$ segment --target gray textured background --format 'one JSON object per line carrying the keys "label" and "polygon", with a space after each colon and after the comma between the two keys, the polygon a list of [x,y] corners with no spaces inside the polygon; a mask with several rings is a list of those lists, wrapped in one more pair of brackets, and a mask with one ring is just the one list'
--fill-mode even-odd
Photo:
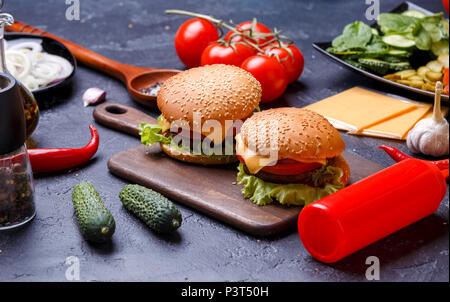
{"label": "gray textured background", "polygon": [[[295,229],[272,238],[255,238],[207,217],[187,207],[180,205],[184,220],[178,234],[168,237],[157,236],[123,208],[117,196],[126,182],[109,174],[105,162],[115,153],[139,144],[134,138],[97,125],[102,141],[98,153],[90,163],[74,171],[35,177],[37,212],[35,221],[20,229],[0,233],[0,281],[65,281],[66,261],[67,256],[78,256],[81,262],[81,280],[122,281],[365,281],[365,258],[374,254],[381,260],[381,281],[449,281],[448,194],[435,214],[333,265],[325,265],[314,260],[303,247]],[[143,1],[81,0],[81,22],[65,20],[66,5],[63,0],[44,1],[16,0],[9,2],[5,10],[12,13],[15,18],[77,43],[108,57],[125,63],[158,68],[183,68],[176,55],[173,45],[173,38],[177,28],[187,18],[180,16],[166,16],[164,9],[175,8],[211,14],[218,18],[231,19],[238,23],[256,17],[266,25],[285,30],[285,34],[293,38],[305,57],[305,69],[299,81],[289,87],[285,95],[269,106],[303,106],[357,85],[423,100],[422,96],[413,96],[348,71],[330,62],[312,49],[311,42],[330,40],[341,32],[343,26],[357,19],[364,20],[365,5],[363,0],[331,1],[320,0],[310,1],[181,1],[165,0]],[[156,116],[159,112],[146,109],[133,102],[121,83],[96,71],[80,66],[70,88],[62,95],[44,102],[39,126],[32,138],[39,147],[80,147],[89,140],[88,124],[95,124],[92,117],[93,107],[83,108],[81,96],[88,87],[101,87],[107,91],[107,99],[134,106]],[[71,190],[79,181],[92,181],[116,219],[117,229],[111,245],[97,246],[89,244],[80,236],[71,202]],[[386,140],[342,134],[349,151],[388,167],[393,162],[382,152],[375,148]],[[441,1],[415,0],[417,4],[434,11],[442,11]],[[398,5],[401,1],[381,0],[381,11],[388,11]],[[407,152],[406,145],[393,141],[386,142]]]}

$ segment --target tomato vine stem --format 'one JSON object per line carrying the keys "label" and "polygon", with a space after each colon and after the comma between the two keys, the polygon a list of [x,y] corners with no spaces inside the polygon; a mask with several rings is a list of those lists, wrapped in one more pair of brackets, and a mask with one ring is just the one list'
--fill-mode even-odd
{"label": "tomato vine stem", "polygon": [[[232,47],[236,52],[234,45],[236,43],[245,44],[256,50],[258,54],[267,55],[263,48],[269,45],[276,43],[277,47],[286,49],[292,59],[293,57],[293,53],[288,47],[293,44],[293,40],[286,36],[280,34],[283,32],[274,28],[273,32],[267,33],[256,33],[255,30],[257,19],[253,17],[251,28],[243,31],[239,31],[231,19],[230,22],[231,26],[222,19],[218,19],[212,16],[183,10],[170,9],[165,11],[166,14],[172,14],[183,15],[207,20],[216,25],[220,33],[218,42],[223,45]],[[227,41],[221,38],[223,34],[222,26],[233,32]],[[233,38],[241,36],[243,41],[233,42]],[[265,40],[269,37],[273,38],[262,43],[258,42],[259,38]],[[275,56],[280,63],[288,58],[287,57],[282,60],[277,56]],[[282,42],[282,40],[286,40],[288,42]],[[251,41],[257,42],[255,44]]]}

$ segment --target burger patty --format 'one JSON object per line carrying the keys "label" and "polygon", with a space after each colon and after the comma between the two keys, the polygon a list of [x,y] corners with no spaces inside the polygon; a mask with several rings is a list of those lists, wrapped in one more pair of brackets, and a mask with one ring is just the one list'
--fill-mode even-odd
{"label": "burger patty", "polygon": [[[311,186],[322,187],[328,182],[326,177],[316,180],[316,183],[314,182],[313,177],[318,171],[317,170],[323,169],[323,166],[298,174],[294,175],[278,175],[274,174],[261,170],[253,175],[265,181],[273,183],[284,184],[288,184],[297,183],[306,184]],[[328,166],[333,166],[336,161],[336,158],[332,158],[326,161]],[[252,175],[247,168],[244,163],[244,170],[247,174]]]}
{"label": "burger patty", "polygon": [[[192,151],[201,151],[203,155],[202,144],[206,138],[207,139],[209,143],[212,150],[213,150],[213,143],[210,139],[205,137],[206,136],[201,135],[201,139],[195,139],[192,137],[188,138],[189,140],[189,150]],[[172,138],[180,133],[176,133],[167,131],[163,135],[166,137],[172,137]],[[225,142],[227,141],[223,141],[222,144],[221,149],[221,153],[223,153],[219,155],[224,155],[225,153]],[[232,145],[233,154],[229,156],[234,156],[235,154],[235,141],[233,137],[233,147]],[[227,136],[226,140],[229,138]],[[182,142],[185,143],[185,141]]]}

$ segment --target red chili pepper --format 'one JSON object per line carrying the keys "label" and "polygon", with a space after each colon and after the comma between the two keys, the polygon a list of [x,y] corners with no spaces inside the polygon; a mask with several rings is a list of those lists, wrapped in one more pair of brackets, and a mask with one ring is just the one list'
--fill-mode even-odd
{"label": "red chili pepper", "polygon": [[449,94],[449,68],[445,68],[443,71],[444,75],[443,77],[444,87],[444,92],[445,94]]}
{"label": "red chili pepper", "polygon": [[67,148],[28,149],[28,152],[33,173],[50,172],[72,168],[80,165],[86,162],[97,152],[99,143],[99,136],[97,131],[94,126],[90,125],[89,127],[91,132],[91,140],[85,147],[77,149]]}
{"label": "red chili pepper", "polygon": [[443,79],[444,85],[445,83],[448,87],[449,83],[449,68],[445,68],[444,71],[444,75]]}
{"label": "red chili pepper", "polygon": [[[382,145],[377,148],[382,149],[391,157],[391,158],[397,162],[403,161],[404,159],[414,158],[410,156],[391,146],[386,145]],[[444,160],[432,161],[428,161],[431,163],[437,166],[440,170],[444,170],[449,169],[449,159],[442,159]]]}

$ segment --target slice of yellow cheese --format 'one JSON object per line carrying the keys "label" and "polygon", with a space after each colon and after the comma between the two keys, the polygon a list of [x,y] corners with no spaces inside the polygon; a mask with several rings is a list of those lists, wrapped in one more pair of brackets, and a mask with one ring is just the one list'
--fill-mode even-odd
{"label": "slice of yellow cheese", "polygon": [[[432,107],[432,104],[417,104],[416,108],[410,111],[390,119],[377,124],[371,127],[365,129],[359,134],[370,136],[382,137],[386,138],[395,139],[406,139],[406,135],[413,126],[429,112]],[[352,131],[348,133],[353,134]]]}
{"label": "slice of yellow cheese", "polygon": [[[255,174],[259,172],[263,167],[276,163],[278,157],[275,158],[266,156],[262,156],[257,154],[251,149],[246,147],[240,134],[235,136],[236,144],[236,154],[240,156],[243,160],[246,166],[250,173]],[[297,157],[293,156],[288,158],[299,162],[308,163],[319,163],[325,165],[327,161],[327,158],[321,159],[308,159]]]}
{"label": "slice of yellow cheese", "polygon": [[162,115],[160,115],[160,120],[162,128],[162,133],[164,133],[170,129],[171,125],[171,123]]}
{"label": "slice of yellow cheese", "polygon": [[[359,134],[363,135],[394,139],[406,140],[408,132],[414,127],[416,123],[422,119],[427,118],[431,118],[433,114],[433,108],[431,104],[417,102],[417,108],[411,111],[405,113],[401,115],[380,123],[373,126],[364,130]],[[442,107],[441,110],[443,116],[445,117],[449,111],[449,107]],[[351,134],[355,133],[349,132]]]}
{"label": "slice of yellow cheese", "polygon": [[275,160],[268,157],[265,157],[258,155],[253,151],[245,146],[245,145],[240,134],[235,135],[236,145],[236,154],[240,156],[244,161],[246,166],[250,173],[255,174],[261,170],[264,166],[265,167]]}
{"label": "slice of yellow cheese", "polygon": [[369,90],[358,87],[354,87],[345,91],[305,107],[326,117],[336,128],[351,131],[357,134],[361,133],[365,129],[412,110],[416,108],[415,104],[410,102],[404,101],[377,93]]}

